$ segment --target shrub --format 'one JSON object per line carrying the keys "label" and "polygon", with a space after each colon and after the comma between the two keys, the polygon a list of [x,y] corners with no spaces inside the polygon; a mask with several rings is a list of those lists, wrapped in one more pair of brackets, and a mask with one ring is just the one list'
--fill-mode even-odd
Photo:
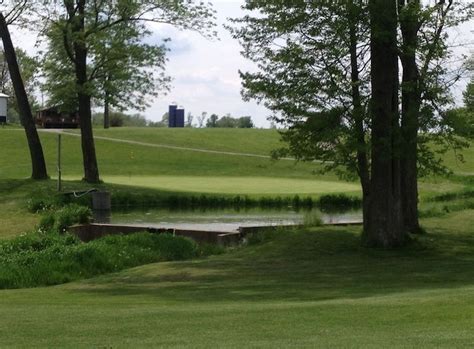
{"label": "shrub", "polygon": [[86,196],[76,197],[71,194],[71,195],[49,191],[39,191],[32,194],[27,200],[27,209],[31,212],[35,213],[59,208],[72,203],[83,206],[90,206],[90,196],[84,195]]}
{"label": "shrub", "polygon": [[51,230],[55,232],[60,233],[64,232],[66,228],[72,225],[77,224],[85,224],[89,223],[91,218],[92,214],[91,210],[87,207],[74,204],[69,204],[59,209],[54,211],[50,211],[43,216],[40,222],[40,228],[44,231]]}
{"label": "shrub", "polygon": [[112,206],[125,208],[150,207],[185,208],[227,208],[231,207],[236,208],[260,207],[269,208],[278,208],[292,206],[296,208],[309,208],[313,207],[313,201],[311,197],[301,198],[299,196],[291,197],[271,197],[251,198],[247,196],[229,196],[207,195],[203,194],[198,196],[178,195],[172,194],[168,195],[143,193],[119,192],[114,192],[112,195]]}
{"label": "shrub", "polygon": [[27,201],[27,208],[30,212],[34,213],[50,209],[54,207],[56,203],[54,199],[54,196],[50,195],[34,193],[31,196]]}
{"label": "shrub", "polygon": [[154,262],[170,260],[182,260],[192,258],[200,254],[197,244],[191,240],[183,237],[177,237],[167,234],[138,233],[129,235],[119,235],[109,236],[87,243],[83,243],[73,236],[68,234],[59,234],[52,232],[45,233],[38,231],[21,236],[11,240],[0,242],[0,288],[9,288],[32,287],[44,285],[53,285],[106,273],[118,271],[126,268]]}
{"label": "shrub", "polygon": [[324,195],[320,197],[319,204],[321,211],[342,211],[361,208],[362,204],[361,198],[348,196],[344,194],[331,194],[329,195]]}

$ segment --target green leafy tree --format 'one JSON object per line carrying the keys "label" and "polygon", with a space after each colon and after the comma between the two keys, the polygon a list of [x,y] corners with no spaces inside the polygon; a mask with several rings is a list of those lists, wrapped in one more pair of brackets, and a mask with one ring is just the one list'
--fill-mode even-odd
{"label": "green leafy tree", "polygon": [[217,114],[211,114],[211,115],[207,121],[206,123],[206,127],[209,128],[213,128],[217,127],[217,122],[219,118]]}
{"label": "green leafy tree", "polygon": [[291,3],[278,1],[259,2],[255,0],[246,2],[245,8],[259,14],[235,20],[236,28],[230,28],[235,38],[240,40],[244,49],[244,56],[258,64],[261,70],[255,73],[241,72],[244,98],[257,100],[275,113],[271,121],[283,125],[282,138],[288,143],[288,147],[275,152],[276,157],[290,155],[304,161],[321,160],[324,171],[335,170],[342,176],[359,175],[363,191],[364,214],[368,212],[367,207],[369,195],[369,146],[368,142],[369,116],[368,108],[370,95],[369,42],[368,9],[364,2],[349,1],[343,6],[338,2],[318,2],[296,1]]}
{"label": "green leafy tree", "polygon": [[[446,145],[450,144],[457,148],[466,145],[457,139],[443,126],[445,109],[449,108],[452,100],[449,92],[451,85],[459,79],[459,74],[454,74],[448,70],[451,65],[447,61],[450,56],[450,50],[447,44],[447,29],[458,25],[469,18],[472,10],[472,4],[457,3],[452,0],[442,1],[435,4],[424,4],[418,0],[403,1],[398,1],[398,7],[400,31],[399,56],[403,70],[401,88],[401,138],[402,142],[401,157],[401,183],[403,218],[405,229],[413,233],[420,231],[418,219],[418,177],[421,171],[425,173],[429,170],[441,172],[445,171],[429,146],[435,137],[438,143],[445,144],[440,149],[448,149]],[[449,75],[454,75],[454,79],[447,79]]]}
{"label": "green leafy tree", "polygon": [[237,122],[237,127],[240,128],[254,128],[254,125],[251,117],[249,116],[243,116],[245,117],[240,117]]}
{"label": "green leafy tree", "polygon": [[466,63],[466,72],[470,81],[469,81],[463,94],[464,107],[452,109],[445,113],[445,122],[448,127],[453,130],[454,134],[469,139],[474,139],[474,57],[471,57]]}
{"label": "green leafy tree", "polygon": [[[130,68],[143,69],[136,60],[146,59],[146,52],[156,55],[163,53],[163,47],[133,46],[133,50],[128,51],[130,44],[137,44],[147,33],[146,23],[151,22],[170,24],[179,28],[195,30],[207,36],[212,36],[214,13],[209,5],[186,0],[166,1],[149,0],[144,1],[123,0],[119,1],[79,0],[66,0],[52,4],[36,4],[37,11],[51,23],[50,38],[50,51],[65,73],[58,76],[66,91],[63,96],[75,96],[75,102],[67,102],[66,104],[76,105],[80,115],[81,141],[83,155],[84,179],[88,182],[99,182],[99,173],[92,130],[91,113],[92,101],[95,97],[110,104],[124,104],[124,99],[119,97],[125,82],[120,67],[126,71]],[[132,80],[130,89],[126,89],[125,94],[138,85]],[[125,78],[130,76],[130,72],[125,72]],[[62,56],[66,57],[66,61],[62,61]],[[128,60],[132,61],[130,65],[126,64]],[[159,63],[165,63],[163,58]],[[60,51],[60,44],[64,45]]]}
{"label": "green leafy tree", "polygon": [[[164,74],[166,49],[164,45],[150,45],[143,42],[146,37],[151,35],[150,31],[134,22],[130,23],[124,22],[96,35],[89,48],[90,56],[94,58],[88,65],[88,80],[90,89],[95,105],[104,106],[104,128],[109,128],[109,112],[111,108],[122,111],[128,109],[143,110],[148,107],[150,98],[158,96],[158,92],[166,92],[169,87],[170,78]],[[44,88],[50,94],[50,103],[69,109],[77,109],[77,100],[70,96],[74,96],[75,80],[71,79],[74,67],[68,60],[64,47],[62,34],[57,27],[52,26],[48,34],[49,48],[44,65],[45,74],[47,78]]]}
{"label": "green leafy tree", "polygon": [[372,90],[371,103],[372,124],[371,129],[371,170],[369,211],[367,216],[369,220],[363,233],[363,239],[366,245],[377,247],[397,247],[405,244],[407,240],[407,234],[403,227],[401,191],[399,111],[398,51],[397,44],[397,0],[369,0],[371,63],[371,86]]}
{"label": "green leafy tree", "polygon": [[466,90],[463,94],[463,97],[465,105],[468,110],[472,112],[474,111],[474,79],[470,79],[472,80],[467,84]]}
{"label": "green leafy tree", "polygon": [[9,73],[19,110],[21,123],[25,131],[31,159],[32,167],[32,173],[31,177],[34,179],[46,179],[48,176],[41,142],[36,129],[30,105],[18,62],[16,51],[12,42],[8,26],[12,24],[27,9],[28,1],[11,2],[11,8],[7,9],[6,15],[0,10],[0,34],[3,44],[4,56],[8,66]]}
{"label": "green leafy tree", "polygon": [[[403,218],[406,207],[403,194],[410,190],[410,201],[417,202],[417,171],[401,171],[402,164],[428,170],[441,169],[439,162],[427,145],[427,140],[454,140],[442,126],[443,109],[450,101],[444,61],[449,54],[446,42],[446,28],[468,18],[469,9],[465,7],[454,10],[449,1],[421,8],[416,1],[396,2],[391,0],[332,2],[295,1],[291,2],[246,0],[245,9],[255,12],[234,21],[233,35],[242,42],[244,56],[259,64],[259,72],[242,73],[244,98],[255,99],[274,111],[273,121],[281,124],[284,128],[282,135],[289,147],[276,153],[281,156],[288,153],[302,160],[323,160],[324,170],[334,170],[343,176],[358,174],[362,186],[364,213],[364,237],[367,244],[381,246],[395,246],[403,244],[406,236],[404,232],[410,230]],[[402,84],[398,81],[398,59],[404,60]],[[402,110],[399,116],[398,101],[399,91],[402,98]],[[387,202],[377,204],[381,197],[390,198]],[[392,196],[383,196],[388,189]],[[417,205],[414,209],[417,223]],[[385,172],[392,175],[385,178]]]}
{"label": "green leafy tree", "polygon": [[[111,111],[109,116],[110,118],[110,127],[119,127],[123,126],[130,127],[144,127],[149,125],[148,121],[143,115],[139,114],[128,114],[123,112],[117,111]],[[104,120],[104,115],[101,113],[97,113],[93,115],[93,126],[102,126],[104,123],[103,118]]]}
{"label": "green leafy tree", "polygon": [[233,128],[237,127],[237,123],[238,123],[237,119],[233,118],[230,114],[226,114],[226,115],[220,118],[216,123],[216,127],[221,128]]}
{"label": "green leafy tree", "polygon": [[[23,50],[19,48],[15,48],[18,64],[28,97],[32,110],[39,109],[38,103],[34,96],[35,91],[38,85],[37,80],[39,73],[40,64],[36,58],[30,56]],[[0,91],[9,96],[8,103],[8,112],[9,122],[14,123],[20,123],[20,113],[12,82],[9,73],[8,64],[3,50],[0,54]]]}

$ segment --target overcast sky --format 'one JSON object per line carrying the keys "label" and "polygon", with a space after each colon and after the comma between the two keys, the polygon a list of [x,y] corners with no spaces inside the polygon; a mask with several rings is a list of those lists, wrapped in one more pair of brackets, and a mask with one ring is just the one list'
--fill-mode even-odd
{"label": "overcast sky", "polygon": [[172,89],[167,96],[158,98],[146,113],[149,119],[160,120],[170,102],[175,102],[184,107],[187,115],[189,111],[196,116],[204,112],[215,113],[220,116],[230,113],[233,117],[251,116],[258,127],[268,126],[266,119],[270,113],[267,109],[252,102],[244,102],[240,96],[241,82],[238,71],[255,70],[254,65],[240,55],[240,46],[223,27],[229,17],[241,16],[243,12],[240,7],[245,1],[228,0],[212,1],[217,14],[219,41],[206,39],[194,32],[178,31],[169,27],[165,28],[161,26],[156,29],[156,37],[169,36],[171,40],[167,73],[173,78]]}
{"label": "overcast sky", "polygon": [[[255,66],[240,55],[240,46],[223,27],[229,17],[241,17],[244,13],[240,8],[245,0],[213,0],[214,8],[217,12],[217,16],[219,40],[209,41],[193,31],[179,31],[169,26],[157,25],[153,28],[153,36],[147,40],[158,43],[164,38],[168,37],[172,40],[169,44],[170,51],[168,55],[167,73],[173,78],[172,89],[167,95],[158,97],[143,114],[150,120],[159,121],[167,110],[170,103],[175,102],[184,107],[186,111],[196,116],[204,112],[215,113],[221,116],[228,113],[235,117],[246,116],[251,116],[257,127],[268,127],[269,123],[266,119],[270,115],[270,111],[254,102],[244,102],[240,96],[241,82],[238,71],[255,70]],[[474,41],[474,20],[451,33],[452,39],[458,42]],[[13,37],[17,39],[17,45],[33,52],[34,40],[31,35],[14,33]],[[455,94],[459,100],[465,85],[466,79],[455,87]],[[464,53],[474,52],[472,47],[457,48],[455,53],[459,56]]]}

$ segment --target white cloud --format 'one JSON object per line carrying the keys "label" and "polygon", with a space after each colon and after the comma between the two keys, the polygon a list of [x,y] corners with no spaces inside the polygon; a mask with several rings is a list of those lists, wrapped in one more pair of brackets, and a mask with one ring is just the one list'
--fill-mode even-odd
{"label": "white cloud", "polygon": [[[217,11],[218,31],[219,40],[209,40],[194,32],[188,31],[181,31],[161,25],[154,26],[153,30],[164,36],[168,35],[171,39],[169,58],[167,66],[167,73],[173,78],[172,89],[169,94],[156,100],[146,112],[147,117],[154,120],[160,120],[162,115],[166,112],[169,103],[176,102],[194,115],[199,115],[204,111],[221,115],[229,113],[236,117],[250,115],[257,126],[262,127],[269,124],[266,118],[271,114],[267,109],[252,102],[244,102],[240,94],[241,82],[238,71],[254,69],[253,64],[243,58],[240,54],[241,49],[239,43],[233,39],[223,25],[229,17],[241,16],[242,12],[240,8],[244,1],[214,1],[214,7]],[[173,45],[177,45],[178,49],[185,46],[186,50],[179,49],[177,53],[173,53]]]}

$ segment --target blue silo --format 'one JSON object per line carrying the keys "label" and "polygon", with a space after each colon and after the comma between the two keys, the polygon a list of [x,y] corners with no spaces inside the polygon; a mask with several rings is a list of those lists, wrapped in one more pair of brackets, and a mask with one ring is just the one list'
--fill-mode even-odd
{"label": "blue silo", "polygon": [[176,123],[177,105],[174,105],[174,104],[169,106],[169,127],[176,127]]}
{"label": "blue silo", "polygon": [[185,110],[182,108],[176,110],[175,127],[184,127],[185,117]]}

